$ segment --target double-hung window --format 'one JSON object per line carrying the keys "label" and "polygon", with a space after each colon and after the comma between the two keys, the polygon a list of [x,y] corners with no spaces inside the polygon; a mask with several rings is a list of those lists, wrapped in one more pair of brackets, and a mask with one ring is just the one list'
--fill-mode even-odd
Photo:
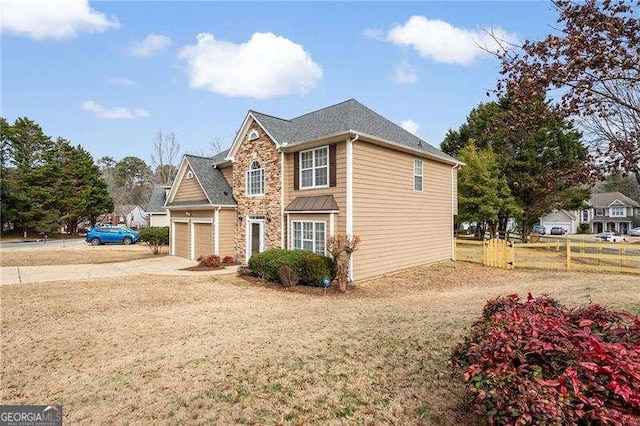
{"label": "double-hung window", "polygon": [[252,196],[260,195],[264,195],[264,170],[260,164],[256,159],[251,164],[247,173],[247,195]]}
{"label": "double-hung window", "polygon": [[414,191],[423,191],[423,160],[419,159],[414,159],[414,174],[413,172],[414,180],[413,178],[414,184]]}
{"label": "double-hung window", "polygon": [[625,215],[625,207],[623,206],[614,206],[610,207],[610,216],[613,217],[624,217]]}
{"label": "double-hung window", "polygon": [[321,255],[325,255],[326,234],[326,222],[302,221],[292,221],[292,232],[293,248],[313,252]]}
{"label": "double-hung window", "polygon": [[303,188],[326,187],[329,185],[329,150],[328,146],[300,152],[299,158],[300,164],[300,187]]}

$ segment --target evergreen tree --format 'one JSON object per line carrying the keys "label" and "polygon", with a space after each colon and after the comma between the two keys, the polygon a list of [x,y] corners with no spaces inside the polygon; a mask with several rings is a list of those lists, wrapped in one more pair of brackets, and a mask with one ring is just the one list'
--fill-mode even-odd
{"label": "evergreen tree", "polygon": [[[530,224],[540,216],[558,208],[578,209],[591,193],[583,184],[590,181],[590,159],[587,148],[582,144],[581,133],[574,128],[573,124],[556,112],[550,111],[545,103],[531,98],[528,103],[520,102],[515,109],[512,100],[504,98],[499,101],[480,105],[470,113],[466,123],[458,130],[449,132],[442,144],[443,150],[451,155],[456,155],[473,139],[481,149],[491,149],[495,154],[500,173],[506,180],[511,194],[522,208],[521,220],[524,234],[528,233]],[[500,227],[501,232],[507,226],[505,221]]]}
{"label": "evergreen tree", "polygon": [[497,158],[491,148],[477,149],[472,139],[466,146],[460,150],[458,157],[465,165],[458,174],[458,195],[459,211],[458,216],[460,221],[469,221],[479,223],[479,235],[483,235],[488,227],[492,238],[496,236],[498,229],[498,225],[501,220],[505,221],[510,217],[520,216],[522,210],[515,199],[511,194],[506,178],[502,175]]}

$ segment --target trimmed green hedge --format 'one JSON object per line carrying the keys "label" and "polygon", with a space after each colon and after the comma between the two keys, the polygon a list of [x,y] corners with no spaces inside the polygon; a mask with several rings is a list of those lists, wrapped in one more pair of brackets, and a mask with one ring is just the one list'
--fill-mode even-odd
{"label": "trimmed green hedge", "polygon": [[304,284],[317,286],[322,285],[322,281],[324,277],[328,277],[332,280],[335,276],[335,268],[333,260],[327,257],[301,250],[270,249],[261,253],[253,255],[249,260],[248,265],[253,275],[261,277],[271,281],[279,281],[278,270],[283,265],[290,266],[298,272],[300,283]]}

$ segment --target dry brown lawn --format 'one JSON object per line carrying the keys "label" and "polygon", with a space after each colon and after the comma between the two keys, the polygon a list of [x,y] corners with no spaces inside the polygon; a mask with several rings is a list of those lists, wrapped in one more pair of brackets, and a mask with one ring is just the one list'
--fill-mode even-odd
{"label": "dry brown lawn", "polygon": [[[75,264],[108,263],[147,258],[153,257],[153,254],[146,244],[141,243],[134,245],[127,246],[121,245],[115,245],[60,247],[42,247],[23,249],[6,249],[0,250],[0,266],[29,266]],[[168,249],[164,247],[165,253]]]}
{"label": "dry brown lawn", "polygon": [[640,281],[637,276],[569,272],[505,271],[467,264],[446,262],[359,284],[351,294],[324,296],[321,288],[305,292],[276,290],[233,277],[204,277],[126,278],[32,285],[0,286],[2,318],[0,403],[63,404],[66,422],[95,423],[209,423],[450,424],[474,424],[478,421],[469,411],[459,379],[447,371],[449,353],[481,310],[487,299],[506,294],[548,293],[571,306],[592,302],[636,313],[640,313]]}

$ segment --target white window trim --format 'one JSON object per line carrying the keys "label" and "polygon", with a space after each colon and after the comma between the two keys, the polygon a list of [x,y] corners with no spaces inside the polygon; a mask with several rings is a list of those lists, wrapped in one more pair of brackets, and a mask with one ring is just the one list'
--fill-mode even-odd
{"label": "white window trim", "polygon": [[[255,159],[256,160],[252,160],[246,173],[246,197],[256,197],[265,195],[265,188],[266,184],[265,179],[265,170],[262,164],[259,160]],[[256,172],[262,172],[262,193],[251,194],[249,190],[250,190],[250,182],[251,174]],[[260,165],[260,169],[251,169],[251,167],[254,163],[256,162]]]}
{"label": "white window trim", "polygon": [[[300,151],[298,156],[299,174],[299,189],[301,190],[323,188],[328,188],[330,185],[330,154],[329,145],[324,146],[302,151]],[[316,185],[315,182],[316,177],[315,170],[322,168],[327,168],[327,183],[324,185]],[[315,165],[316,151],[320,150],[326,150],[327,156],[327,166],[316,167]],[[303,170],[312,170],[313,185],[309,186],[303,186],[303,182],[302,175]],[[307,152],[312,152],[312,167],[303,169],[302,164],[302,154]]]}
{"label": "white window trim", "polygon": [[[623,206],[611,206],[609,209],[609,216],[612,217],[626,217],[626,208]],[[622,213],[621,215],[615,214],[613,214],[614,210],[615,209],[622,209]]]}
{"label": "white window trim", "polygon": [[[603,208],[596,208],[595,211],[595,216],[604,216],[605,214],[605,209]],[[600,215],[599,213],[600,211]]]}
{"label": "white window trim", "polygon": [[259,134],[256,129],[251,129],[249,133],[247,135],[247,139],[248,141],[252,141],[257,139],[259,138]]}
{"label": "white window trim", "polygon": [[[424,162],[422,159],[414,158],[413,165],[413,190],[416,192],[423,192],[424,188]],[[416,177],[420,177],[421,179],[420,183],[421,181],[420,189],[416,189]],[[419,161],[420,167],[420,174],[416,174],[416,166]]]}
{"label": "white window trim", "polygon": [[259,231],[260,235],[259,244],[259,248],[258,252],[260,253],[265,250],[265,226],[266,220],[262,218],[253,218],[247,215],[246,221],[245,238],[246,236],[245,249],[245,262],[246,264],[251,256],[251,225],[255,223],[259,224]]}
{"label": "white window trim", "polygon": [[[295,243],[294,224],[299,223],[301,228],[301,233],[303,233],[304,223],[313,223],[313,232],[312,230],[313,237],[312,242],[314,249],[311,253],[318,254],[315,250],[316,244],[316,224],[324,224],[324,242],[323,251],[322,255],[326,256],[327,254],[326,244],[327,240],[327,221],[297,220],[291,220],[289,223],[291,236],[290,241],[290,249],[297,249],[304,250],[302,247],[298,248],[295,247]],[[304,247],[303,241],[306,241],[302,238],[303,236],[302,234],[300,240]]]}

